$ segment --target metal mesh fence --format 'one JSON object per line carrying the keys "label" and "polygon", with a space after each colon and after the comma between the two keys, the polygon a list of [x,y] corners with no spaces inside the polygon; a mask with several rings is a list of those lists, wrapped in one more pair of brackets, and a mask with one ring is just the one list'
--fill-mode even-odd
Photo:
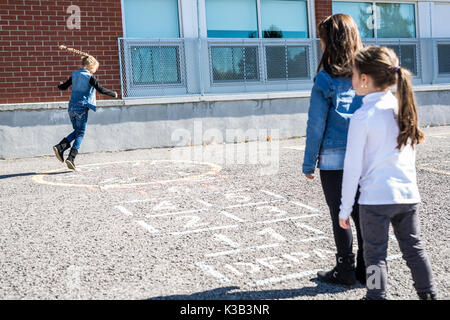
{"label": "metal mesh fence", "polygon": [[[319,39],[195,39],[191,38],[173,39],[128,39],[120,38],[119,43],[122,86],[122,94],[123,98],[138,97],[164,96],[218,93],[231,93],[300,90],[310,89],[321,57],[321,48]],[[450,39],[364,39],[364,45],[379,45],[391,47],[399,57],[401,66],[410,70],[414,76],[415,84],[450,82]]]}

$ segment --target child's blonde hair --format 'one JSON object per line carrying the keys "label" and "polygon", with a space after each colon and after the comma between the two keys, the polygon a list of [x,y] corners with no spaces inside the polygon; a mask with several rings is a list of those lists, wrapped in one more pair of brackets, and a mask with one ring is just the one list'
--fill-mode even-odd
{"label": "child's blonde hair", "polygon": [[399,150],[403,146],[409,144],[414,145],[424,141],[424,133],[419,129],[417,104],[414,95],[411,79],[411,73],[406,69],[399,66],[399,59],[393,50],[386,47],[370,46],[362,49],[355,55],[354,62],[354,66],[359,73],[359,75],[364,74],[369,75],[373,80],[375,87],[384,89],[397,84],[397,92],[399,105],[398,112],[398,123],[400,132],[397,141]]}
{"label": "child's blonde hair", "polygon": [[95,65],[98,65],[99,63],[93,56],[89,54],[73,48],[68,48],[65,46],[60,44],[59,49],[67,51],[81,56],[81,61],[82,67],[87,67]]}

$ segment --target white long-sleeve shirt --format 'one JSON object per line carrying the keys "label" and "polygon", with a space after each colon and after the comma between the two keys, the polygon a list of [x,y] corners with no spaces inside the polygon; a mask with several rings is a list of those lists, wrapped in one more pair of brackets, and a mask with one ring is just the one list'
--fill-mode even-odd
{"label": "white long-sleeve shirt", "polygon": [[341,204],[339,217],[346,220],[350,215],[354,204],[354,200],[359,184],[360,192],[359,204],[366,205],[373,205],[419,203],[420,197],[416,180],[415,157],[415,150],[411,145],[403,146],[399,152],[397,148],[397,139],[399,132],[397,120],[398,104],[397,98],[389,91],[370,93],[364,97],[362,107],[354,113],[350,122],[344,166]]}

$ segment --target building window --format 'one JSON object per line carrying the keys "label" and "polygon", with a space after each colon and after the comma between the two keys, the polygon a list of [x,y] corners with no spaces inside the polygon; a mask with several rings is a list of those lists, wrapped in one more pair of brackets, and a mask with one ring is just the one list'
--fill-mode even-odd
{"label": "building window", "polygon": [[373,19],[372,8],[372,4],[367,2],[340,2],[334,1],[332,4],[332,8],[333,14],[342,13],[349,15],[354,19],[358,26],[359,31],[362,38],[372,38],[375,36],[374,31],[373,25],[374,25]]}
{"label": "building window", "polygon": [[415,21],[415,4],[397,3],[376,3],[377,10],[376,15],[378,21],[377,30],[377,38],[416,38]]}
{"label": "building window", "polygon": [[225,47],[217,46],[212,46],[210,50],[212,65],[212,78],[214,82],[239,81],[258,81],[260,77],[259,76],[258,46],[229,46]]}
{"label": "building window", "polygon": [[179,47],[166,46],[158,47],[136,47],[131,47],[132,75],[133,84],[138,85],[177,84],[181,83],[180,68],[180,56]]}
{"label": "building window", "polygon": [[376,2],[361,2],[333,1],[332,6],[333,14],[342,13],[350,15],[354,19],[358,26],[362,38],[366,39],[365,44],[383,45],[394,50],[399,57],[401,66],[410,70],[414,75],[418,75],[417,58],[417,44],[411,42],[411,40],[399,41],[395,43],[391,40],[370,40],[373,39],[393,39],[416,38],[415,4],[410,3]]}
{"label": "building window", "polygon": [[256,4],[256,0],[206,0],[207,35],[208,37],[215,38],[258,38],[257,8]]}
{"label": "building window", "polygon": [[400,65],[404,68],[410,70],[413,75],[417,75],[418,70],[417,69],[417,65],[416,61],[417,57],[417,48],[416,44],[379,44],[391,48],[396,54],[400,60]]}
{"label": "building window", "polygon": [[439,44],[437,45],[438,55],[438,73],[441,74],[450,74],[450,44]]}
{"label": "building window", "polygon": [[262,36],[265,38],[308,38],[308,27],[307,6],[306,1],[292,0],[261,0],[261,24]]}
{"label": "building window", "polygon": [[304,46],[265,46],[267,76],[268,80],[283,80],[302,79],[309,78],[309,71],[308,67],[309,63],[308,54],[308,47]]}
{"label": "building window", "polygon": [[352,16],[358,25],[360,33],[363,38],[416,38],[415,4],[410,3],[394,3],[388,2],[384,3],[362,2],[349,2],[333,1],[332,6],[333,14],[342,13]]}
{"label": "building window", "polygon": [[127,38],[180,38],[178,8],[178,0],[124,0],[125,28]]}

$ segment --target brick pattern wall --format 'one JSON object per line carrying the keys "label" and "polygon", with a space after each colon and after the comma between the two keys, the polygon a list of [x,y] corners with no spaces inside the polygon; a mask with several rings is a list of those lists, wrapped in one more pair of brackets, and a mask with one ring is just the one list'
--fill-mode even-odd
{"label": "brick pattern wall", "polygon": [[315,16],[317,25],[319,23],[325,18],[332,14],[332,0],[315,0]]}
{"label": "brick pattern wall", "polygon": [[[81,0],[2,0],[0,6],[0,103],[18,103],[64,101],[69,99],[71,91],[60,91],[57,87],[60,81],[64,81],[70,76],[72,71],[77,70],[80,66],[80,57],[58,49],[58,45],[63,44],[87,52],[97,58],[100,64],[100,68],[95,75],[103,86],[111,90],[117,91],[120,97],[120,81],[118,47],[118,38],[123,36],[122,26],[121,7],[121,0],[103,0],[99,1]],[[79,6],[81,19],[80,29],[71,29],[66,25],[71,13],[66,12],[70,5]],[[107,99],[110,97],[97,94],[97,99]]]}

